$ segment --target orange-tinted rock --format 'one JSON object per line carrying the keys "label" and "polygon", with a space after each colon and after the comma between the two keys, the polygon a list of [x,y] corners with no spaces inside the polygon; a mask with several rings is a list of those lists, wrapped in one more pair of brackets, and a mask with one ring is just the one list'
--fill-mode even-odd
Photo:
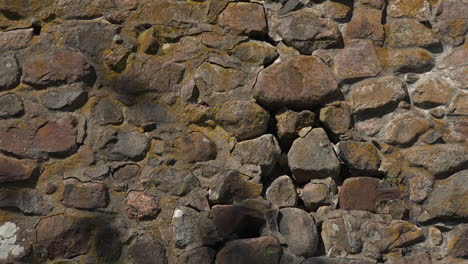
{"label": "orange-tinted rock", "polygon": [[317,58],[313,56],[297,56],[272,65],[261,71],[259,75],[255,86],[253,92],[254,97],[261,103],[269,107],[276,109],[283,107],[298,108],[312,108],[320,104],[324,101],[336,95],[338,91],[338,84],[333,75],[330,69]]}
{"label": "orange-tinted rock", "polygon": [[38,244],[45,248],[45,252],[49,258],[70,258],[87,253],[90,248],[90,241],[91,232],[93,228],[93,224],[89,218],[76,217],[60,215],[56,215],[47,218],[41,219],[36,227]]}
{"label": "orange-tinted rock", "polygon": [[245,33],[252,36],[264,36],[267,26],[265,15],[262,5],[254,3],[232,2],[234,3],[229,3],[227,7],[219,14],[218,21],[219,25],[227,27],[233,30],[241,33]]}
{"label": "orange-tinted rock", "polygon": [[0,32],[0,51],[12,50],[16,50],[25,48],[28,46],[32,39],[34,35],[34,30],[31,28],[27,29],[22,29],[3,32]]}
{"label": "orange-tinted rock", "polygon": [[409,72],[422,73],[429,71],[434,67],[434,61],[432,55],[427,51],[421,48],[395,49],[387,49],[383,48],[378,50],[379,57],[383,67],[388,70],[395,73],[405,73]]}
{"label": "orange-tinted rock", "polygon": [[426,131],[432,126],[432,122],[426,119],[411,113],[407,113],[398,115],[388,122],[383,131],[382,137],[383,141],[389,144],[408,144],[412,142],[417,139],[417,137]]}
{"label": "orange-tinted rock", "polygon": [[355,40],[346,44],[345,48],[339,51],[335,57],[334,68],[336,74],[341,80],[347,81],[375,76],[379,74],[381,70],[381,66],[375,49],[372,40]]}
{"label": "orange-tinted rock", "polygon": [[[420,242],[424,241],[424,232],[421,228],[409,222],[398,221],[390,224],[378,223],[372,223],[365,225],[364,234],[369,238],[364,243],[364,251],[367,251],[375,253],[383,253],[393,249],[407,247]],[[372,235],[378,236],[381,239],[371,239]]]}
{"label": "orange-tinted rock", "polygon": [[375,178],[361,177],[349,178],[345,180],[343,185],[340,190],[339,195],[339,200],[340,208],[348,210],[354,210],[375,211],[377,203],[381,201],[399,199],[400,195],[399,190],[395,187],[383,187],[379,186],[379,180]]}
{"label": "orange-tinted rock", "polygon": [[43,123],[36,123],[38,120],[32,120],[23,125],[24,124],[8,128],[4,127],[0,129],[0,149],[22,157],[34,157],[32,158],[43,157],[45,154],[58,155],[68,154],[76,149],[76,138],[77,136],[76,121],[72,116],[66,116],[53,121],[46,121]]}
{"label": "orange-tinted rock", "polygon": [[345,25],[344,30],[344,36],[347,43],[353,39],[368,39],[372,40],[376,43],[381,45],[385,37],[383,25],[381,24],[382,18],[382,11],[372,8],[360,7],[355,9],[353,13],[353,17],[351,21]]}
{"label": "orange-tinted rock", "polygon": [[21,161],[16,159],[2,156],[0,156],[0,183],[17,181],[26,180],[31,177],[33,173],[34,167],[21,162]]}
{"label": "orange-tinted rock", "polygon": [[362,5],[366,5],[370,6],[374,8],[380,9],[384,6],[385,2],[385,0],[357,0],[356,2]]}
{"label": "orange-tinted rock", "polygon": [[67,19],[90,19],[101,16],[107,12],[112,11],[110,10],[114,7],[113,3],[105,0],[81,0],[77,1],[73,0],[59,0],[57,3],[57,16]]}
{"label": "orange-tinted rock", "polygon": [[377,148],[370,143],[364,142],[346,141],[342,141],[338,143],[339,154],[338,156],[348,165],[352,175],[370,175],[370,176],[378,174],[378,170],[381,163]]}
{"label": "orange-tinted rock", "polygon": [[345,133],[349,130],[351,122],[351,118],[349,109],[348,105],[344,102],[336,102],[329,104],[320,110],[320,120],[323,124],[327,130],[329,130],[336,135]]}
{"label": "orange-tinted rock", "polygon": [[436,78],[432,78],[430,79],[423,79],[419,81],[415,84],[415,88],[410,95],[412,102],[416,105],[420,107],[429,108],[435,107],[441,105],[445,105],[449,103],[452,97],[455,90],[450,84],[442,79]]}
{"label": "orange-tinted rock", "polygon": [[62,204],[67,207],[71,207],[79,209],[93,209],[106,207],[108,203],[108,196],[107,189],[104,184],[98,183],[82,183],[75,179],[68,179],[64,181],[64,188],[62,196]]}
{"label": "orange-tinted rock", "polygon": [[464,224],[466,225],[461,225],[456,227],[451,235],[451,239],[448,242],[447,247],[449,255],[456,258],[467,258],[468,256],[468,249],[466,246],[468,243],[468,225]]}
{"label": "orange-tinted rock", "polygon": [[427,0],[413,0],[409,1],[403,0],[390,0],[388,4],[387,10],[389,16],[394,17],[411,17],[421,19],[428,19],[431,14],[431,8]]}
{"label": "orange-tinted rock", "polygon": [[260,263],[279,264],[282,253],[282,249],[280,244],[276,238],[266,236],[257,238],[236,240],[228,243],[216,254],[216,264],[227,264],[250,263]]}
{"label": "orange-tinted rock", "polygon": [[65,50],[61,50],[57,49],[52,51],[37,54],[37,55],[29,57],[23,64],[23,82],[35,86],[45,86],[63,83],[71,83],[81,81],[89,82],[93,79],[94,71],[92,67],[81,54]]}
{"label": "orange-tinted rock", "polygon": [[295,48],[302,54],[312,54],[313,50],[328,48],[340,45],[342,37],[338,28],[331,20],[323,18],[317,15],[317,13],[307,8],[302,8],[279,18],[278,24],[272,27],[276,27],[276,31],[282,39],[284,43]]}
{"label": "orange-tinted rock", "polygon": [[386,34],[387,36],[385,40],[386,47],[396,48],[419,47],[430,48],[440,44],[438,39],[432,29],[427,27],[416,20],[408,19],[391,19],[385,26]]}
{"label": "orange-tinted rock", "polygon": [[176,160],[179,160],[189,162],[205,161],[215,159],[217,154],[217,147],[215,143],[205,135],[199,132],[194,132],[182,138],[176,139],[173,144],[175,151],[174,156]]}
{"label": "orange-tinted rock", "polygon": [[159,204],[155,197],[143,191],[132,191],[127,194],[126,201],[127,206],[128,206],[126,210],[130,217],[137,219],[154,219],[160,211]]}
{"label": "orange-tinted rock", "polygon": [[328,1],[323,4],[322,9],[322,10],[326,17],[327,17],[331,18],[335,20],[340,20],[344,19],[348,16],[351,11],[351,9],[349,6],[342,3],[330,1]]}

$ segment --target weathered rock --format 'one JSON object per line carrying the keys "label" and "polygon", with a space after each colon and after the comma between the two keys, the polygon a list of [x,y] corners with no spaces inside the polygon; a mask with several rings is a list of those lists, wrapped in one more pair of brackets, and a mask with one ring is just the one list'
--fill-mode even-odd
{"label": "weathered rock", "polygon": [[402,145],[409,144],[416,140],[418,136],[425,132],[432,126],[432,122],[424,118],[419,116],[412,113],[402,113],[404,114],[397,115],[389,121],[382,131],[382,137],[383,141],[389,144],[398,144]]}
{"label": "weathered rock", "polygon": [[428,79],[422,79],[417,82],[414,89],[410,94],[411,100],[415,105],[419,107],[430,108],[436,107],[440,105],[447,105],[450,101],[452,97],[455,90],[450,84],[442,79],[438,78],[432,78]]}
{"label": "weathered rock", "polygon": [[128,56],[130,55],[131,51],[129,47],[127,47],[120,45],[114,45],[109,49],[105,50],[103,55],[104,57],[104,61],[107,66],[114,71],[119,72],[121,72],[126,68],[127,64]]}
{"label": "weathered rock", "polygon": [[101,16],[105,13],[109,11],[113,6],[113,4],[107,1],[103,0],[94,1],[90,0],[82,0],[78,1],[68,0],[59,0],[57,4],[58,15],[66,19],[89,19]]}
{"label": "weathered rock", "polygon": [[215,120],[227,131],[233,134],[237,139],[242,140],[253,138],[261,135],[266,132],[268,125],[269,113],[261,107],[253,102],[236,100],[228,101],[222,104],[215,116]]}
{"label": "weathered rock", "polygon": [[377,203],[387,200],[395,200],[400,198],[400,194],[398,188],[390,186],[385,186],[384,184],[380,184],[378,179],[366,177],[358,177],[356,178],[349,178],[344,181],[339,193],[339,198],[340,208],[348,210],[354,210],[375,211]]}
{"label": "weathered rock", "polygon": [[145,128],[150,128],[155,126],[174,123],[176,120],[176,118],[169,109],[158,103],[150,100],[144,100],[130,107],[128,115],[129,122],[135,125]]}
{"label": "weathered rock", "polygon": [[349,129],[351,124],[351,120],[350,113],[348,105],[345,102],[340,101],[329,104],[320,110],[320,114],[319,118],[322,123],[326,129],[330,131],[334,134],[337,135],[346,133]]}
{"label": "weathered rock", "polygon": [[50,207],[47,203],[44,198],[37,190],[33,189],[27,189],[13,190],[5,189],[1,191],[0,198],[0,208],[15,208],[25,214],[38,215],[47,215],[50,211]]}
{"label": "weathered rock", "polygon": [[183,206],[175,209],[172,219],[173,233],[175,244],[178,248],[186,248],[191,249],[206,245],[213,245],[217,243],[221,240],[213,220],[209,218],[207,213],[203,212],[198,212],[191,208]]}
{"label": "weathered rock", "polygon": [[337,21],[342,21],[346,19],[349,15],[351,12],[351,8],[347,5],[343,3],[328,1],[324,3],[322,7],[322,11],[325,15],[325,16],[333,19]]}
{"label": "weathered rock", "polygon": [[141,33],[138,37],[137,41],[138,47],[138,51],[148,54],[156,54],[159,48],[159,43],[156,37],[156,33],[154,28],[150,28]]}
{"label": "weathered rock", "polygon": [[313,56],[296,56],[270,66],[260,72],[255,85],[253,92],[254,97],[261,103],[268,107],[276,109],[283,107],[299,108],[312,108],[320,104],[326,100],[338,94],[338,84],[333,75],[330,69],[317,58]]}
{"label": "weathered rock", "polygon": [[348,165],[351,175],[355,176],[364,175],[374,175],[378,174],[378,170],[380,166],[381,162],[378,151],[376,147],[370,143],[366,142],[346,141],[342,141],[337,144],[339,153],[338,155],[340,159],[344,161]]}
{"label": "weathered rock", "polygon": [[151,234],[147,233],[141,235],[134,239],[130,245],[128,254],[130,259],[136,264],[167,264],[166,251],[162,242],[158,238]]}
{"label": "weathered rock", "polygon": [[138,219],[154,219],[160,211],[159,205],[157,199],[153,196],[143,191],[132,191],[127,194],[126,201],[127,206],[128,206],[126,210],[129,215],[133,218]]}
{"label": "weathered rock", "polygon": [[216,203],[224,203],[228,204],[237,201],[241,201],[250,198],[254,198],[260,196],[262,189],[262,185],[253,181],[249,180],[248,176],[243,175],[237,172],[232,170],[227,170],[229,171],[222,172],[215,176],[215,181],[212,188],[210,190],[209,201]]}
{"label": "weathered rock", "polygon": [[453,231],[453,234],[451,234],[451,238],[448,242],[447,244],[448,254],[453,257],[458,258],[467,258],[468,256],[468,248],[467,250],[466,245],[468,242],[468,227],[465,223],[465,225],[460,225],[456,227]]}
{"label": "weathered rock", "polygon": [[149,147],[150,143],[149,139],[144,135],[137,132],[133,132],[119,131],[112,135],[107,141],[105,145],[103,150],[104,154],[107,159],[116,161],[135,160],[135,161],[143,159],[147,152]]}
{"label": "weathered rock", "polygon": [[317,249],[318,239],[318,235],[313,218],[306,212],[297,208],[284,208],[280,210],[279,231],[284,238],[289,250],[294,254],[306,257],[313,255]]}
{"label": "weathered rock", "polygon": [[219,15],[218,20],[219,25],[222,26],[227,27],[236,32],[243,33],[247,34],[251,36],[263,37],[267,29],[267,24],[265,16],[265,13],[261,4],[253,3],[247,3],[239,2],[241,3],[230,2],[227,6]]}
{"label": "weathered rock", "polygon": [[348,258],[344,258],[324,257],[311,257],[313,258],[308,258],[303,262],[300,264],[368,264],[373,263],[365,260],[352,259]]}
{"label": "weathered rock", "polygon": [[468,215],[467,199],[468,195],[468,185],[466,180],[468,169],[454,174],[448,178],[443,180],[435,181],[432,192],[426,200],[423,212],[419,217],[418,221],[422,222],[438,218],[444,218],[448,217],[457,218],[466,218]]}
{"label": "weathered rock", "polygon": [[331,204],[332,200],[331,199],[332,189],[336,189],[335,183],[332,179],[328,178],[323,180],[313,180],[309,183],[304,186],[300,194],[301,199],[304,203],[305,208],[309,211],[316,211],[320,206],[324,205]]}
{"label": "weathered rock", "polygon": [[24,109],[23,104],[21,99],[18,95],[10,93],[0,96],[0,119],[5,118],[14,117],[19,115],[23,113]]}
{"label": "weathered rock", "polygon": [[455,49],[449,54],[442,59],[438,65],[439,68],[446,68],[462,66],[467,64],[467,63],[463,58],[467,56],[468,56],[468,47],[462,46]]}
{"label": "weathered rock", "polygon": [[257,138],[243,141],[237,144],[232,152],[232,155],[240,160],[244,164],[253,164],[257,165],[261,167],[263,176],[269,176],[272,171],[278,162],[280,158],[281,154],[281,149],[275,137],[271,134],[267,134]]}
{"label": "weathered rock", "polygon": [[92,120],[98,124],[99,125],[103,125],[112,124],[117,125],[123,122],[123,114],[119,107],[106,98],[103,99],[98,102],[93,108],[92,115]]}
{"label": "weathered rock", "polygon": [[275,47],[270,44],[263,42],[259,41],[255,41],[251,41],[245,42],[235,46],[231,51],[232,55],[244,61],[256,64],[257,65],[268,65],[272,63],[277,59],[278,55],[275,49]]}
{"label": "weathered rock", "polygon": [[35,122],[32,120],[27,123],[26,126],[15,126],[8,128],[4,127],[0,127],[0,149],[22,157],[30,157],[32,158],[43,157],[47,154],[54,155],[61,155],[68,154],[76,149],[76,139],[77,135],[76,124],[76,120],[71,116],[67,115],[60,118],[57,118],[52,121]]}
{"label": "weathered rock", "polygon": [[406,73],[410,72],[419,73],[423,73],[429,71],[433,68],[434,64],[433,58],[431,54],[427,51],[421,48],[395,49],[387,49],[383,48],[378,50],[379,57],[383,67],[388,70],[395,73]]}
{"label": "weathered rock", "polygon": [[224,67],[220,65],[213,63],[205,62],[198,67],[195,77],[195,83],[199,91],[201,98],[207,98],[215,92],[230,92],[241,87],[243,85],[246,78],[245,74],[241,71],[237,69]]}
{"label": "weathered rock", "polygon": [[394,48],[420,47],[429,48],[433,48],[440,44],[439,40],[431,29],[427,27],[415,20],[409,19],[393,19],[388,21],[388,22],[385,26],[387,36],[385,40],[387,47]]}
{"label": "weathered rock", "polygon": [[19,160],[12,158],[0,156],[0,183],[7,182],[12,182],[17,181],[26,180],[32,177],[35,167],[24,163]]}
{"label": "weathered rock", "polygon": [[216,205],[210,210],[210,215],[213,219],[216,226],[216,230],[219,232],[220,236],[227,239],[232,237],[237,238],[248,238],[260,236],[260,230],[265,224],[265,220],[262,213],[256,210],[236,205]]}
{"label": "weathered rock", "polygon": [[164,193],[168,193],[173,195],[182,196],[188,193],[199,185],[198,181],[192,174],[189,170],[178,170],[170,168],[160,171],[156,171],[151,174],[151,181],[155,186],[157,190]]}
{"label": "weathered rock", "polygon": [[181,138],[177,138],[173,143],[175,151],[174,156],[176,160],[179,160],[192,163],[192,162],[205,161],[215,159],[217,154],[217,147],[215,143],[205,135],[200,132],[193,132],[186,136]]}
{"label": "weathered rock", "polygon": [[90,236],[94,226],[90,218],[80,217],[57,215],[41,219],[36,227],[38,244],[45,248],[47,256],[50,258],[70,258],[87,253],[90,248]]}
{"label": "weathered rock", "polygon": [[33,38],[34,34],[34,30],[31,28],[27,28],[29,29],[20,29],[9,31],[4,32],[0,32],[0,51],[12,50],[16,50],[26,48],[29,44]]}
{"label": "weathered rock", "polygon": [[87,94],[85,90],[85,86],[80,83],[75,84],[66,85],[56,88],[49,89],[42,95],[41,100],[42,104],[50,109],[56,110],[63,109],[73,109],[81,105],[87,98]]}
{"label": "weathered rock", "polygon": [[275,205],[279,207],[292,207],[296,205],[297,199],[297,194],[293,183],[290,177],[286,175],[277,178],[273,181],[266,191],[266,199],[273,203]]}
{"label": "weathered rock", "polygon": [[306,110],[300,112],[296,112],[291,110],[283,109],[277,113],[275,117],[277,124],[278,137],[283,143],[288,144],[292,143],[293,140],[298,137],[298,134],[301,129],[306,127],[310,127],[314,124],[315,115],[312,111]]}
{"label": "weathered rock", "polygon": [[71,207],[81,209],[93,209],[107,207],[109,199],[106,186],[100,183],[82,183],[75,179],[66,179],[64,182],[64,187],[62,197],[62,204],[67,207]]}
{"label": "weathered rock", "polygon": [[457,115],[468,116],[468,93],[459,93],[455,98],[452,103],[450,109],[451,107],[450,111],[452,115]]}
{"label": "weathered rock", "polygon": [[113,173],[112,177],[117,180],[126,181],[137,177],[139,174],[141,170],[139,166],[135,164],[129,164],[125,165],[116,169]]}
{"label": "weathered rock", "polygon": [[449,175],[467,166],[468,158],[467,154],[468,150],[466,146],[454,144],[436,144],[438,145],[426,146],[417,146],[404,150],[403,154],[405,158],[412,166],[423,167],[436,176],[444,176]]}
{"label": "weathered rock", "polygon": [[197,264],[210,263],[214,263],[216,253],[217,252],[212,249],[208,247],[201,247],[182,253],[178,258],[177,264]]}
{"label": "weathered rock", "polygon": [[52,85],[65,83],[68,84],[79,81],[92,82],[95,74],[92,67],[81,54],[65,50],[55,49],[57,50],[48,51],[29,57],[23,64],[23,82],[34,86],[38,86],[42,87]]}
{"label": "weathered rock", "polygon": [[263,263],[279,264],[282,253],[282,249],[277,239],[272,237],[265,236],[264,237],[236,240],[228,243],[216,254],[216,264],[226,264],[249,263]]}
{"label": "weathered rock", "polygon": [[391,0],[388,4],[388,12],[389,16],[394,17],[408,17],[417,18],[422,20],[429,19],[431,12],[430,7],[428,1],[424,0],[405,1],[403,0]]}
{"label": "weathered rock", "polygon": [[20,67],[19,67],[15,57],[11,56],[3,56],[5,57],[0,57],[0,90],[6,90],[11,89],[15,87],[19,84],[20,78]]}
{"label": "weathered rock", "polygon": [[3,263],[13,263],[18,260],[19,260],[31,253],[31,246],[34,241],[35,243],[35,232],[27,231],[28,227],[20,222],[18,223],[11,221],[2,221],[0,224],[0,261]]}
{"label": "weathered rock", "polygon": [[381,45],[385,37],[384,29],[381,23],[382,19],[382,11],[377,9],[365,7],[358,7],[353,12],[353,16],[351,21],[345,25],[344,30],[344,36],[347,43],[353,39],[368,39],[372,40],[376,43]]}
{"label": "weathered rock", "polygon": [[334,152],[332,145],[325,132],[322,128],[317,128],[308,133],[305,137],[296,139],[293,144],[288,154],[288,162],[294,178],[297,182],[304,183],[314,178],[337,177],[340,171],[340,164]]}
{"label": "weathered rock", "polygon": [[416,168],[412,168],[402,172],[402,176],[408,179],[409,187],[410,200],[417,202],[421,202],[425,200],[428,196],[432,190],[433,183],[435,178],[430,173],[425,170]]}
{"label": "weathered rock", "polygon": [[399,102],[405,99],[406,95],[404,87],[404,82],[395,77],[385,77],[381,78],[373,78],[362,81],[353,86],[352,90],[347,99],[349,99],[353,113],[366,115],[367,114],[384,113],[387,109],[395,109]]}
{"label": "weathered rock", "polygon": [[346,44],[345,48],[338,51],[334,61],[334,68],[335,72],[339,78],[345,81],[350,81],[367,77],[372,77],[378,75],[382,69],[372,41],[368,40],[354,40]]}
{"label": "weathered rock", "polygon": [[307,8],[304,8],[297,11],[292,12],[284,16],[280,17],[276,26],[276,32],[281,36],[284,43],[295,48],[302,54],[310,55],[316,49],[328,48],[339,45],[341,42],[341,34],[337,27],[331,20],[319,17],[314,11]]}

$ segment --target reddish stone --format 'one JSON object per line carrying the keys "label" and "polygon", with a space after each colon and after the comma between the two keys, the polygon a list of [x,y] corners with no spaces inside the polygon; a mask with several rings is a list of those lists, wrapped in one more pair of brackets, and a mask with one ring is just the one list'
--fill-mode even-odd
{"label": "reddish stone", "polygon": [[358,79],[375,76],[379,74],[381,70],[381,66],[375,49],[372,40],[353,40],[345,46],[345,48],[339,51],[335,57],[334,66],[335,71],[338,77],[343,80],[349,80]]}
{"label": "reddish stone", "polygon": [[132,191],[128,193],[126,202],[128,206],[126,210],[129,215],[133,218],[140,219],[151,218],[155,218],[160,211],[158,201],[154,196],[150,195],[143,191]]}
{"label": "reddish stone", "polygon": [[29,179],[32,175],[34,168],[28,165],[23,163],[19,160],[11,158],[0,156],[0,183],[17,181]]}
{"label": "reddish stone", "polygon": [[120,167],[115,171],[114,172],[112,177],[117,180],[123,180],[121,181],[129,180],[133,178],[137,177],[140,172],[140,168],[138,165],[134,164],[129,164],[121,167]]}
{"label": "reddish stone", "polygon": [[267,26],[264,9],[262,5],[254,3],[229,3],[228,5],[219,16],[218,21],[219,25],[227,27],[237,31],[251,35],[258,35],[263,36],[267,30]]}
{"label": "reddish stone", "polygon": [[22,29],[10,31],[2,32],[0,34],[0,51],[22,49],[28,46],[34,35],[34,30],[31,28],[27,29]]}
{"label": "reddish stone", "polygon": [[71,83],[81,81],[90,81],[94,75],[94,71],[92,67],[81,54],[65,50],[55,50],[48,52],[39,54],[35,56],[32,56],[23,63],[23,82],[35,86],[46,86],[61,83]]}
{"label": "reddish stone", "polygon": [[176,160],[180,160],[190,162],[205,161],[215,159],[217,154],[217,147],[215,143],[210,139],[202,133],[198,132],[194,132],[182,138],[175,139],[174,143],[175,153],[174,153]]}
{"label": "reddish stone", "polygon": [[354,39],[369,39],[374,41],[379,44],[382,44],[385,36],[384,29],[381,23],[382,15],[382,11],[376,9],[364,7],[361,7],[356,9],[353,13],[353,18],[349,23],[345,25],[344,29],[345,33],[345,40],[348,41]]}
{"label": "reddish stone", "polygon": [[106,207],[108,203],[108,196],[107,189],[104,184],[98,183],[82,183],[75,179],[68,179],[64,181],[64,188],[62,198],[62,204],[68,207],[72,207],[80,209],[93,209]]}

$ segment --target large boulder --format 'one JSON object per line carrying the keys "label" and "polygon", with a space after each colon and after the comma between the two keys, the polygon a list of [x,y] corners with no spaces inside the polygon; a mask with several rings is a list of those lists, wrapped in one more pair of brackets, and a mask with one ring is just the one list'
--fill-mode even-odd
{"label": "large boulder", "polygon": [[326,134],[322,128],[315,128],[304,137],[296,139],[288,153],[288,162],[294,178],[297,182],[304,183],[314,178],[337,177],[340,171],[340,164],[333,149],[333,147]]}
{"label": "large boulder", "polygon": [[253,92],[254,97],[262,104],[270,108],[277,109],[283,107],[287,107],[301,109],[315,107],[334,96],[338,94],[338,84],[329,68],[317,58],[313,56],[296,56],[274,64],[266,68],[259,73]]}

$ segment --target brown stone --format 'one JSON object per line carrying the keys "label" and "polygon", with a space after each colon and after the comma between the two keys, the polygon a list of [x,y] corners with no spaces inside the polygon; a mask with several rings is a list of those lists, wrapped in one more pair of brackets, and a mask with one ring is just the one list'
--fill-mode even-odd
{"label": "brown stone", "polygon": [[396,108],[399,102],[403,100],[406,96],[406,93],[404,89],[404,83],[396,77],[385,77],[381,78],[375,78],[362,81],[353,86],[351,92],[348,96],[347,100],[349,100],[353,113],[362,114],[378,114],[388,109]]}
{"label": "brown stone", "polygon": [[211,208],[210,214],[213,219],[217,229],[221,236],[225,238],[229,238],[232,236],[242,238],[254,237],[258,236],[260,232],[260,228],[265,224],[265,220],[262,213],[259,211],[248,208],[243,207],[234,205],[217,205]]}
{"label": "brown stone", "polygon": [[58,16],[67,19],[89,19],[101,16],[112,9],[114,4],[105,0],[82,0],[78,1],[70,0],[59,0],[57,3],[57,12],[56,10]]}
{"label": "brown stone", "polygon": [[243,61],[253,63],[259,65],[264,65],[273,63],[278,56],[278,54],[274,47],[270,44],[264,42],[251,40],[247,42],[241,43],[235,46],[232,50],[232,54]]}
{"label": "brown stone", "polygon": [[434,61],[432,55],[427,51],[421,48],[395,49],[387,49],[383,48],[378,50],[378,54],[383,67],[388,70],[395,73],[408,73],[406,72],[423,73],[429,71],[434,67]]}
{"label": "brown stone", "polygon": [[67,216],[63,215],[57,215],[41,219],[36,227],[38,243],[45,248],[49,258],[70,258],[87,253],[90,247],[90,236],[94,225],[89,218]]}
{"label": "brown stone", "polygon": [[468,114],[468,93],[459,93],[455,98],[452,103],[450,109],[450,113],[454,115],[458,115],[467,116]]}
{"label": "brown stone", "polygon": [[29,44],[31,41],[34,35],[34,30],[31,28],[27,29],[21,29],[3,32],[0,32],[0,51],[12,50],[16,50],[26,48]]}
{"label": "brown stone", "polygon": [[[159,238],[150,233],[145,233],[135,238],[129,246],[128,255],[132,262],[132,263],[145,264],[155,264],[153,263],[162,264],[167,264],[166,252],[163,244]],[[157,260],[157,262],[154,261]]]}
{"label": "brown stone", "polygon": [[382,10],[372,8],[364,7],[359,7],[354,10],[352,20],[344,26],[344,36],[347,43],[353,39],[367,39],[372,40],[376,43],[380,45],[382,44],[385,37],[383,25],[381,24],[382,18]]}
{"label": "brown stone", "polygon": [[329,188],[326,184],[318,183],[309,183],[304,186],[300,195],[300,196],[307,210],[315,211],[318,207],[326,204],[327,200],[329,197],[330,192]]}
{"label": "brown stone", "polygon": [[106,207],[108,204],[108,196],[107,189],[104,184],[98,183],[82,183],[75,179],[66,179],[64,182],[64,187],[62,197],[62,204],[67,207],[71,207],[79,209],[93,209]]}
{"label": "brown stone", "polygon": [[385,2],[385,0],[357,0],[357,4],[358,3],[362,5],[367,5],[374,8],[380,9],[384,6]]}
{"label": "brown stone", "polygon": [[454,229],[450,239],[447,244],[447,247],[449,255],[456,258],[467,258],[468,256],[468,249],[466,246],[468,243],[468,225],[464,224],[465,225],[460,225],[456,227]]}
{"label": "brown stone", "polygon": [[34,167],[26,164],[17,159],[1,156],[0,157],[0,183],[7,182],[11,182],[25,180],[29,179],[33,175]]}
{"label": "brown stone", "polygon": [[430,174],[430,173],[423,169],[415,168],[411,168],[403,171],[402,176],[408,180],[408,184],[410,197],[409,196],[410,200],[417,202],[421,202],[425,200],[432,190],[434,180],[434,176]]}
{"label": "brown stone", "polygon": [[334,135],[342,134],[346,133],[349,129],[351,124],[351,118],[349,108],[345,101],[338,101],[327,105],[323,108],[321,108],[320,113],[320,120],[323,124],[327,130],[331,131]]}
{"label": "brown stone", "polygon": [[279,264],[282,253],[282,249],[277,239],[272,237],[264,236],[264,237],[236,240],[228,243],[216,254],[216,264],[228,264],[251,263],[260,263]]}
{"label": "brown stone", "polygon": [[240,174],[240,173],[232,170],[228,170],[217,174],[211,189],[210,188],[209,201],[216,203],[223,203],[227,204],[232,203],[236,201],[241,201],[250,198],[254,198],[260,196],[263,188],[262,184],[257,183],[254,181],[250,180],[248,176]]}
{"label": "brown stone", "polygon": [[227,131],[233,134],[237,139],[241,140],[253,138],[261,135],[265,133],[268,127],[269,113],[259,105],[253,102],[237,100],[230,101],[227,101],[220,106],[218,111],[215,116],[215,120]]}
{"label": "brown stone", "polygon": [[44,52],[28,58],[23,64],[23,82],[35,86],[45,86],[63,83],[71,83],[81,81],[90,82],[94,76],[94,71],[92,67],[81,54],[65,50],[56,49],[56,50]]}
{"label": "brown stone", "polygon": [[120,167],[114,171],[112,176],[114,179],[124,181],[136,178],[139,174],[140,172],[140,168],[138,165],[134,164],[130,164]]}
{"label": "brown stone", "polygon": [[[375,253],[383,253],[396,248],[408,247],[424,240],[424,232],[420,227],[408,222],[399,221],[388,224],[384,223],[370,223],[364,226],[364,236],[369,238],[364,243],[363,250]],[[377,236],[381,239],[372,239]]]}
{"label": "brown stone", "polygon": [[315,50],[329,48],[340,45],[342,41],[341,34],[336,24],[332,20],[320,17],[316,12],[308,8],[303,8],[296,11],[292,12],[280,17],[276,24],[271,25],[272,29],[276,31],[281,38],[286,45],[294,47],[297,50],[302,54],[310,55]]}
{"label": "brown stone", "polygon": [[300,108],[312,108],[320,104],[324,101],[336,95],[338,91],[338,84],[333,75],[330,69],[317,58],[313,56],[297,56],[272,65],[261,71],[257,79],[253,92],[254,97],[261,103],[269,107],[276,109],[283,107]]}
{"label": "brown stone", "polygon": [[394,48],[419,47],[430,48],[440,44],[438,39],[432,29],[427,27],[415,20],[409,19],[393,19],[388,21],[388,22],[385,26],[386,36],[385,43],[387,47]]}
{"label": "brown stone", "polygon": [[351,10],[349,6],[342,3],[330,1],[328,1],[324,3],[322,7],[322,11],[325,15],[325,16],[333,19],[339,21],[345,19],[350,14]]}
{"label": "brown stone", "polygon": [[456,48],[449,54],[442,59],[438,65],[439,68],[446,68],[462,66],[468,64],[465,59],[468,55],[468,45],[464,45],[464,46]]}
{"label": "brown stone", "polygon": [[241,33],[245,33],[249,35],[256,36],[262,36],[266,33],[267,26],[264,9],[262,5],[255,3],[244,3],[240,2],[236,3],[233,2],[228,4],[226,8],[219,14],[218,21],[219,25],[227,27],[233,30]]}
{"label": "brown stone", "polygon": [[158,200],[153,196],[143,191],[132,191],[127,194],[126,201],[127,206],[128,206],[126,210],[130,217],[137,219],[154,219],[160,211]]}
{"label": "brown stone", "polygon": [[455,90],[450,84],[442,79],[438,78],[432,78],[428,79],[422,79],[415,84],[415,89],[410,93],[411,101],[417,106],[427,108],[431,108],[436,107],[440,105],[447,105],[450,101],[452,97]]}
{"label": "brown stone", "polygon": [[391,120],[387,124],[383,130],[383,134],[382,137],[383,141],[389,144],[398,144],[402,145],[409,144],[416,140],[418,136],[427,131],[432,125],[430,121],[426,119],[411,113],[405,113],[403,114],[397,115]]}
{"label": "brown stone", "polygon": [[345,48],[338,51],[334,61],[334,68],[335,72],[339,78],[345,81],[349,81],[362,78],[375,76],[379,74],[381,70],[380,63],[372,41],[370,40],[355,40],[346,44]]}
{"label": "brown stone", "polygon": [[283,109],[277,113],[275,117],[277,124],[278,136],[281,141],[285,143],[292,143],[292,140],[298,137],[299,131],[303,128],[308,127],[313,125],[315,117],[314,113],[308,110],[305,110],[300,112],[296,112],[291,110]]}
{"label": "brown stone", "polygon": [[431,14],[430,6],[427,0],[414,0],[410,1],[402,0],[390,0],[387,7],[389,16],[394,17],[409,17],[416,18],[424,20],[429,18]]}
{"label": "brown stone", "polygon": [[288,207],[295,206],[297,202],[297,195],[294,184],[289,176],[284,175],[275,179],[268,188],[265,195],[266,199],[271,202],[275,205],[279,207]]}
{"label": "brown stone", "polygon": [[365,142],[345,141],[340,141],[337,146],[339,151],[338,156],[347,164],[350,170],[351,175],[357,176],[360,175],[369,175],[369,176],[378,174],[378,170],[380,166],[381,162],[378,152],[376,147],[370,143]]}
{"label": "brown stone", "polygon": [[209,138],[201,132],[192,132],[192,133],[184,137],[176,139],[173,144],[175,150],[174,155],[175,159],[187,162],[194,162],[211,160],[216,158],[217,152],[217,147],[215,143]]}
{"label": "brown stone", "polygon": [[375,211],[377,203],[381,201],[399,199],[400,194],[398,189],[394,187],[387,188],[379,186],[379,180],[374,178],[362,177],[355,178],[349,178],[345,180],[343,185],[340,190],[339,195],[339,200],[340,208],[348,210],[354,210]]}
{"label": "brown stone", "polygon": [[33,123],[39,120],[33,120],[27,123],[26,126],[20,125],[8,128],[0,128],[0,149],[22,157],[30,157],[34,158],[44,156],[45,154],[58,155],[67,154],[76,149],[76,138],[77,134],[76,125],[76,120],[70,116],[65,116],[65,117],[52,121],[47,121],[43,123]]}

